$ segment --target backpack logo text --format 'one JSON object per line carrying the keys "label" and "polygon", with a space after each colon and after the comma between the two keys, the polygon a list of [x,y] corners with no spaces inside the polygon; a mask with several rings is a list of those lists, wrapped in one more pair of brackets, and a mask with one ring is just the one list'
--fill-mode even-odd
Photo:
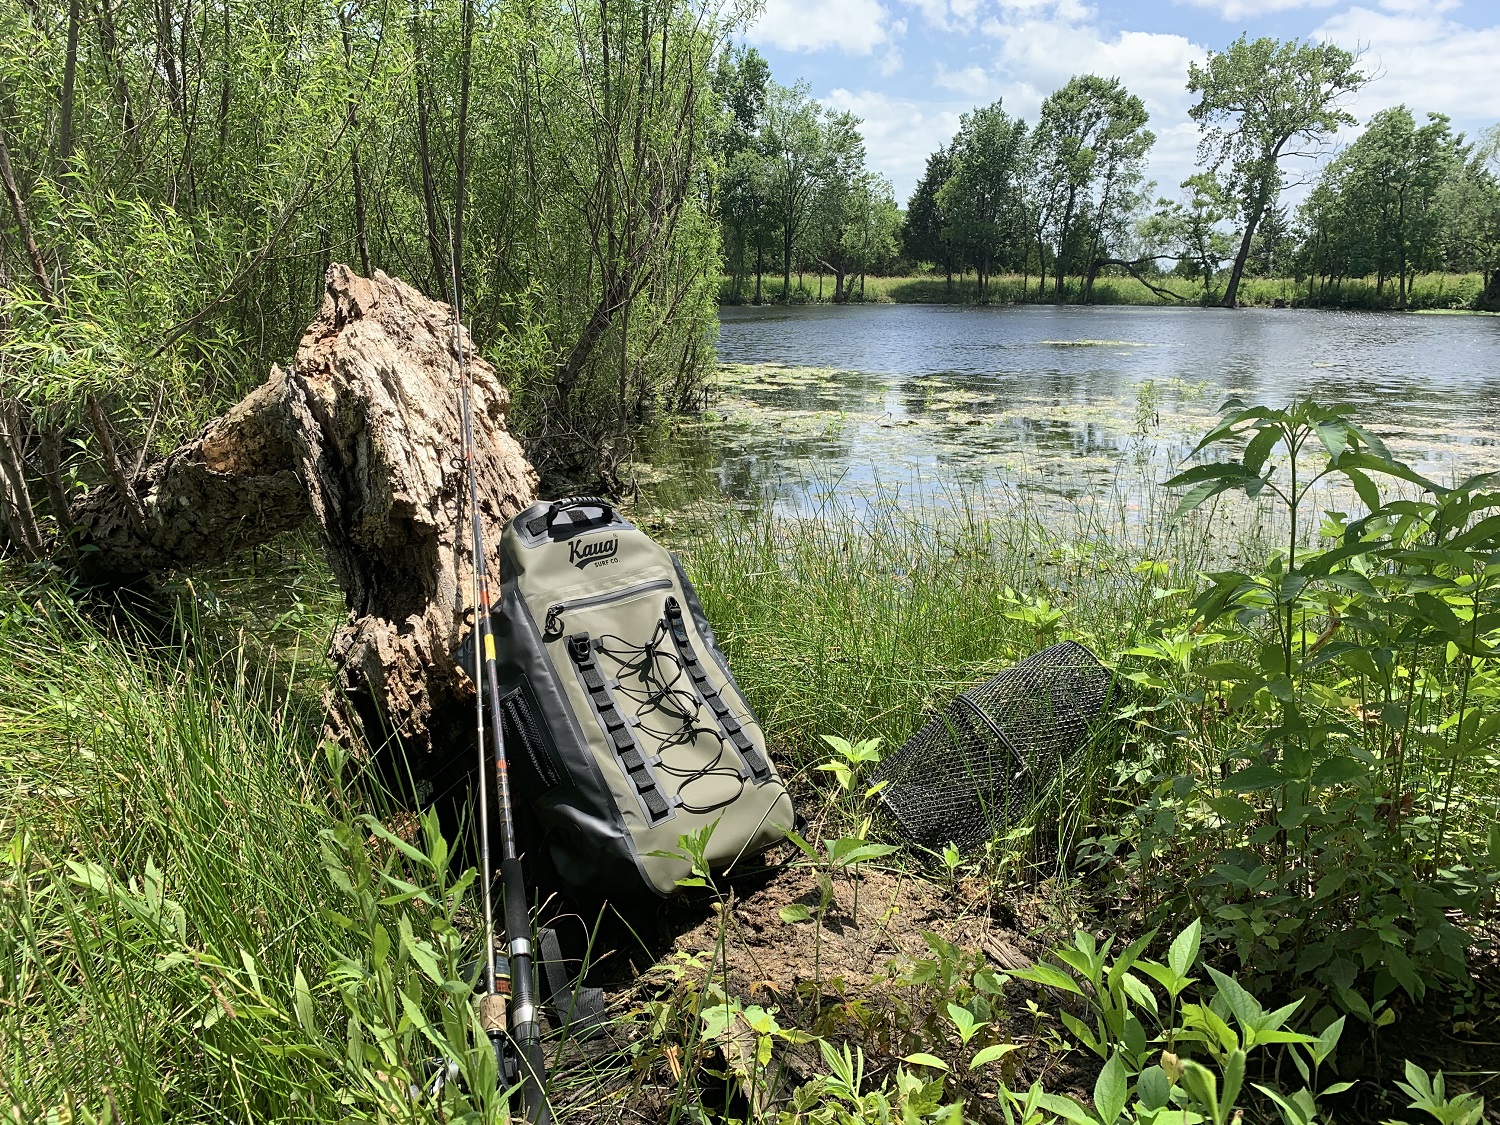
{"label": "backpack logo text", "polygon": [[570,562],[581,570],[595,562],[604,562],[616,556],[618,549],[618,535],[608,539],[584,543],[575,540],[570,543]]}

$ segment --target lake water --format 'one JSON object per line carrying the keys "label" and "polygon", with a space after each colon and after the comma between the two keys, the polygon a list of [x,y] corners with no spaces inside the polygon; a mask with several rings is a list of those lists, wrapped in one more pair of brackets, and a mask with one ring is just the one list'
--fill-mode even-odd
{"label": "lake water", "polygon": [[1408,315],[1357,312],[1021,306],[989,309],[922,305],[722,309],[718,348],[724,368],[717,381],[701,446],[730,495],[772,497],[780,508],[804,510],[830,493],[853,497],[895,489],[906,495],[1003,489],[1023,482],[1044,494],[1074,499],[1112,488],[1139,489],[1176,468],[1230,396],[1277,406],[1305,396],[1357,406],[1358,418],[1428,476],[1442,481],[1500,467],[1500,317]]}

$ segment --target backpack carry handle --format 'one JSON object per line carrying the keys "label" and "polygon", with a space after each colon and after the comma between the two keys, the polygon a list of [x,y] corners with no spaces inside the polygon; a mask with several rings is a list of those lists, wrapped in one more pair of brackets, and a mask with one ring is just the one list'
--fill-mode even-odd
{"label": "backpack carry handle", "polygon": [[569,530],[591,527],[604,526],[614,521],[615,513],[613,505],[603,498],[588,496],[575,496],[561,499],[552,503],[544,514],[527,522],[527,530],[534,537],[550,531],[561,514],[587,508],[597,508],[600,515],[581,521],[570,521]]}

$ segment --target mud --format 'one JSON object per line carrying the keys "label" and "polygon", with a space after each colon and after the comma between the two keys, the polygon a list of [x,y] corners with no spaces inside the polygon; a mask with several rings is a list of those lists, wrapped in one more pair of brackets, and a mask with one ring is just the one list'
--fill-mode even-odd
{"label": "mud", "polygon": [[[823,990],[825,1002],[838,1000],[838,991],[824,988],[830,981],[853,987],[883,975],[889,963],[932,956],[922,934],[930,932],[957,946],[983,951],[994,968],[1019,968],[1031,963],[1037,951],[1024,933],[996,922],[983,898],[969,897],[964,886],[944,889],[905,873],[867,869],[855,875],[838,874],[831,878],[832,894],[819,927],[817,916],[822,896],[818,874],[808,866],[787,865],[758,888],[728,896],[722,924],[723,948],[715,973],[730,994],[761,1003],[791,1000],[811,988]],[[689,953],[715,949],[720,941],[721,915],[717,910],[678,936],[673,949]],[[813,917],[805,921],[786,921],[782,912],[800,905]]]}

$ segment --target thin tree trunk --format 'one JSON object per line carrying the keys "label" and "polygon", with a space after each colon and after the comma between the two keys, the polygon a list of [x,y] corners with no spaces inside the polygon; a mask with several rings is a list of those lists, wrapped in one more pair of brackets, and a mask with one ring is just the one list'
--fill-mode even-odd
{"label": "thin tree trunk", "polygon": [[[0,178],[18,228],[31,270],[38,287],[48,302],[55,305],[57,300],[45,263],[33,236],[24,201],[17,186],[3,124],[0,124]],[[4,103],[0,103],[0,108],[5,108]]]}
{"label": "thin tree trunk", "polygon": [[457,299],[462,307],[463,224],[467,185],[468,116],[471,87],[471,61],[474,18],[473,0],[464,0],[462,11],[462,40],[456,158],[456,185],[454,211],[452,259],[454,275],[453,284],[459,292]]}
{"label": "thin tree trunk", "polygon": [[44,422],[40,435],[40,444],[43,466],[43,474],[52,516],[57,525],[59,542],[70,543],[74,527],[71,517],[67,492],[63,479],[59,435],[54,427]]}
{"label": "thin tree trunk", "polygon": [[446,288],[443,284],[445,255],[442,248],[443,240],[440,236],[438,224],[439,220],[435,186],[430,156],[429,129],[429,114],[424,73],[424,54],[421,48],[421,30],[416,9],[414,8],[412,29],[415,61],[414,76],[417,105],[418,149],[428,241],[432,272],[430,291],[443,292]]}
{"label": "thin tree trunk", "polygon": [[167,78],[167,87],[169,102],[174,114],[181,118],[184,110],[182,94],[179,78],[178,66],[172,34],[172,16],[170,0],[156,0],[158,25],[157,34],[157,52]]}
{"label": "thin tree trunk", "polygon": [[87,406],[92,427],[99,445],[101,458],[137,534],[145,534],[147,517],[134,483],[124,469],[111,435],[109,423],[96,397],[91,392],[87,397]]}
{"label": "thin tree trunk", "polygon": [[1220,303],[1222,308],[1236,308],[1238,289],[1244,272],[1255,231],[1263,215],[1269,199],[1270,178],[1264,178],[1258,190],[1256,206],[1247,217],[1247,224],[1233,264],[1224,295]]}
{"label": "thin tree trunk", "polygon": [[19,431],[19,414],[13,401],[0,404],[0,426],[4,427],[0,435],[0,470],[4,473],[10,493],[9,499],[15,528],[23,545],[31,558],[40,558],[43,539],[30,499],[25,473],[23,445]]}
{"label": "thin tree trunk", "polygon": [[[223,20],[222,27],[224,56],[223,60],[224,72],[220,90],[220,98],[218,110],[219,146],[221,154],[228,148],[229,112],[231,100],[232,60],[232,37],[230,0],[223,0],[222,7]],[[345,38],[346,61],[347,60],[348,42],[346,31]]]}
{"label": "thin tree trunk", "polygon": [[1481,298],[1482,302],[1487,306],[1493,306],[1500,305],[1500,267],[1495,267],[1488,270],[1486,286]]}
{"label": "thin tree trunk", "polygon": [[74,110],[80,18],[80,0],[69,0],[66,47],[60,104],[57,173],[61,190],[66,193],[69,186],[67,175],[70,170],[74,129]]}
{"label": "thin tree trunk", "polygon": [[783,242],[783,291],[782,296],[783,304],[789,303],[792,248],[793,238],[793,227],[787,223],[784,227]]}
{"label": "thin tree trunk", "polygon": [[99,11],[99,35],[107,74],[120,118],[126,148],[133,156],[139,169],[139,150],[125,69],[119,51],[109,0],[100,0]]}

